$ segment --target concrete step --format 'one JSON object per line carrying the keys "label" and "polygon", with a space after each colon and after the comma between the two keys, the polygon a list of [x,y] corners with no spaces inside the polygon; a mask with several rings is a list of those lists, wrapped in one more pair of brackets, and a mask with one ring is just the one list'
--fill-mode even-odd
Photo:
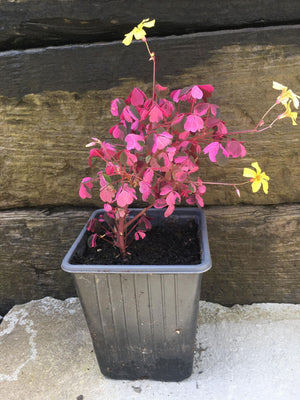
{"label": "concrete step", "polygon": [[298,400],[300,396],[300,305],[286,304],[255,304],[248,306],[237,305],[231,308],[207,302],[200,302],[197,339],[193,374],[190,378],[179,383],[143,380],[135,381],[116,381],[105,378],[100,372],[93,350],[92,344],[80,304],[77,298],[70,298],[64,301],[46,298],[15,306],[4,318],[0,326],[0,400],[142,400],[146,399],[165,400],[201,399],[206,400]]}

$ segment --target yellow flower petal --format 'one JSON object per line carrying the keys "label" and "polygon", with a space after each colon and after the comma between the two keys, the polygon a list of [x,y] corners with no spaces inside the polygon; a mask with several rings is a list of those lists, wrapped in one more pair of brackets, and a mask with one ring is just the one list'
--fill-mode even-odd
{"label": "yellow flower petal", "polygon": [[137,30],[134,34],[134,36],[136,40],[140,40],[146,36],[146,32],[142,29]]}
{"label": "yellow flower petal", "polygon": [[254,193],[258,191],[259,190],[261,186],[261,182],[257,180],[254,180],[252,183],[252,190]]}
{"label": "yellow flower petal", "polygon": [[277,118],[278,119],[282,119],[288,117],[290,117],[292,120],[293,125],[297,125],[296,121],[297,117],[297,112],[292,112],[290,106],[291,101],[287,102],[289,103],[283,103],[283,104],[285,108],[286,109],[284,113],[280,114]]}
{"label": "yellow flower petal", "polygon": [[266,180],[262,180],[262,184],[264,193],[267,194],[268,194],[268,181]]}
{"label": "yellow flower petal", "polygon": [[261,169],[258,164],[257,162],[253,162],[251,165],[252,167],[256,169],[258,175],[259,174],[261,173]]}
{"label": "yellow flower petal", "polygon": [[292,90],[288,89],[288,87],[284,86],[277,82],[273,81],[273,88],[277,90],[282,90],[282,92],[278,98],[277,99],[277,103],[281,103],[284,104],[288,102],[290,99],[293,103],[294,107],[298,109],[299,107],[299,100],[300,96],[296,95]]}
{"label": "yellow flower petal", "polygon": [[149,18],[145,19],[143,19],[141,23],[138,24],[138,26],[133,28],[129,33],[125,34],[125,38],[123,39],[122,43],[127,46],[130,45],[133,39],[133,36],[136,40],[140,40],[143,39],[146,35],[146,33],[144,29],[142,28],[145,27],[150,28],[154,26],[155,22],[155,19],[149,21]]}
{"label": "yellow flower petal", "polygon": [[256,173],[254,170],[248,168],[244,168],[244,171],[243,176],[250,178],[249,180],[251,183],[252,190],[254,193],[258,191],[261,187],[262,186],[265,194],[268,194],[268,181],[270,178],[264,173],[266,172],[262,172],[257,162],[255,162],[251,163],[252,167],[256,169]]}
{"label": "yellow flower petal", "polygon": [[256,176],[256,175],[255,171],[249,168],[244,168],[243,175],[245,177],[251,178],[255,178]]}
{"label": "yellow flower petal", "polygon": [[277,82],[273,81],[273,88],[277,90],[287,90],[287,87]]}
{"label": "yellow flower petal", "polygon": [[288,90],[287,92],[288,98],[290,98],[292,101],[295,108],[298,109],[299,107],[299,102],[298,98],[300,98],[300,96],[297,96],[292,90]]}
{"label": "yellow flower petal", "polygon": [[124,45],[129,46],[131,43],[133,39],[133,33],[131,32],[127,34],[125,34],[125,37],[123,41],[122,42]]}
{"label": "yellow flower petal", "polygon": [[142,27],[150,28],[154,26],[155,24],[155,19],[154,19],[150,21],[149,22],[149,18],[145,19],[138,25],[139,28],[142,23]]}
{"label": "yellow flower petal", "polygon": [[266,180],[269,181],[270,180],[269,176],[266,175],[265,172],[262,172],[261,177],[262,180]]}

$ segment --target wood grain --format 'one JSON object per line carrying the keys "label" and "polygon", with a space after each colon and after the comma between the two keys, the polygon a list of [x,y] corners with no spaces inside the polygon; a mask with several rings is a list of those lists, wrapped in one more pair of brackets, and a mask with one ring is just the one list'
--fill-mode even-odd
{"label": "wood grain", "polygon": [[[138,85],[149,94],[151,87],[151,66],[148,62],[142,43],[137,43],[128,48],[119,43],[100,44],[63,47],[0,53],[0,79],[2,87],[0,122],[0,140],[1,152],[0,169],[2,189],[0,197],[0,208],[52,205],[99,205],[97,192],[92,202],[83,202],[78,195],[78,188],[82,177],[91,175],[87,165],[88,150],[84,146],[94,136],[107,140],[109,128],[118,121],[110,115],[110,101],[117,96],[126,97],[133,86]],[[157,79],[161,84],[176,88],[195,83],[210,83],[216,87],[214,100],[221,108],[221,115],[230,131],[252,128],[279,93],[272,89],[272,81],[276,80],[291,87],[296,93],[300,91],[300,63],[299,26],[267,29],[248,29],[237,31],[189,35],[150,40],[150,46],[157,52],[158,64]],[[273,204],[299,201],[300,176],[299,169],[299,125],[295,127],[286,119],[273,127],[272,131],[258,135],[241,135],[240,140],[247,140],[248,155],[245,159],[230,160],[226,168],[212,165],[204,155],[201,176],[204,181],[240,182],[243,168],[257,160],[270,177],[270,193],[267,197],[262,193],[252,194],[249,189],[242,190],[242,198],[238,198],[232,189],[209,187],[204,199],[206,204],[225,205],[242,203],[255,204]]]}
{"label": "wood grain", "polygon": [[213,269],[203,275],[203,290],[202,295],[205,300],[224,303],[228,305],[261,302],[298,303],[300,302],[300,204],[277,206],[209,207],[206,211],[209,239],[212,257]]}
{"label": "wood grain", "polygon": [[[300,244],[300,205],[293,204],[276,206],[253,206],[207,207],[206,213],[213,266],[211,270],[203,275],[201,299],[228,305],[237,303],[246,304],[257,302],[275,302],[300,303],[300,256],[299,252]],[[0,212],[0,235],[2,239],[0,245],[1,268],[0,273],[0,315],[7,311],[13,304],[21,303],[46,296],[53,296],[57,298],[64,298],[75,295],[71,276],[60,269],[62,259],[92,212],[92,209],[63,208],[65,209],[29,209]]]}
{"label": "wood grain", "polygon": [[181,0],[173,0],[166,2],[152,0],[148,2],[137,0],[133,2],[117,0],[47,0],[1,0],[0,5],[0,50],[17,49],[76,43],[119,40],[140,21],[145,18],[156,18],[157,22],[156,27],[149,32],[149,36],[164,36],[174,34],[179,35],[188,33],[212,30],[236,28],[251,26],[263,26],[283,24],[299,23],[300,6],[298,0],[288,0],[274,4],[274,0],[227,0],[225,6],[222,0],[206,0],[185,2]]}

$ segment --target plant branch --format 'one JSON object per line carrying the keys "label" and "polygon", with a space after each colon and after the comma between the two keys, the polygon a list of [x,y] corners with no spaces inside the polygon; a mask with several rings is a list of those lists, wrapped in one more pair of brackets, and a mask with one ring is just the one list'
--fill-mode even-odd
{"label": "plant branch", "polygon": [[126,229],[139,218],[146,213],[147,209],[148,210],[154,206],[154,204],[152,204],[146,207],[142,210],[133,218],[125,224],[125,229]]}

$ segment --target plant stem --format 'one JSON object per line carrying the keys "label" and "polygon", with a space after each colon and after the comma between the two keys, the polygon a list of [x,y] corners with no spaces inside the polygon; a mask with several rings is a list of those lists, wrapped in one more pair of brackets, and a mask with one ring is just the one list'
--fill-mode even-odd
{"label": "plant stem", "polygon": [[124,215],[120,216],[119,215],[117,230],[117,242],[120,252],[122,259],[125,259],[126,257],[126,223],[125,225],[126,218],[128,214],[128,205],[124,207]]}
{"label": "plant stem", "polygon": [[150,205],[146,207],[142,210],[133,218],[125,224],[125,229],[126,229],[140,217],[146,213],[146,211],[152,207],[153,207],[153,204]]}
{"label": "plant stem", "polygon": [[143,40],[146,46],[148,52],[150,56],[150,60],[154,61],[153,62],[153,81],[152,90],[153,90],[152,97],[153,102],[155,98],[155,53],[150,51],[149,45],[148,44],[146,38],[143,38],[146,40]]}
{"label": "plant stem", "polygon": [[208,185],[216,185],[231,186],[235,186],[233,187],[237,186],[244,185],[249,183],[249,181],[245,181],[247,182],[234,183],[230,183],[214,182],[202,182],[203,184]]}
{"label": "plant stem", "polygon": [[[262,120],[262,123],[264,119],[267,115],[277,104],[278,103],[274,103],[265,113],[262,117],[260,121],[261,122]],[[256,129],[259,127],[259,122],[258,125],[257,124]]]}
{"label": "plant stem", "polygon": [[153,64],[153,85],[152,89],[153,91],[152,98],[154,102],[155,96],[155,78],[156,80],[155,75],[156,71],[155,70],[155,55],[156,54],[152,53],[153,54],[151,58],[152,58]]}

